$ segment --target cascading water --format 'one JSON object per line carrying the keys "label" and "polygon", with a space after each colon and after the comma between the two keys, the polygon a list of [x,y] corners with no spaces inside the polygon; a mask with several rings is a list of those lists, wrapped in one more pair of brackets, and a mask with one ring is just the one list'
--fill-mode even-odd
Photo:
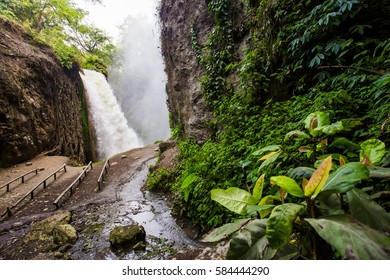
{"label": "cascading water", "polygon": [[131,149],[142,146],[141,142],[133,129],[130,128],[119,104],[113,92],[104,75],[96,71],[84,69],[80,74],[82,79],[88,96],[90,113],[92,114],[94,128],[95,130],[98,156],[100,160]]}

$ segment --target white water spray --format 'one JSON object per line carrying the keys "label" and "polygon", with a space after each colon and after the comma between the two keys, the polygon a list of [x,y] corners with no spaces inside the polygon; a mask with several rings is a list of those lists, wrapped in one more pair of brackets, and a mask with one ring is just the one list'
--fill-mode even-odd
{"label": "white water spray", "polygon": [[130,128],[119,104],[113,92],[104,75],[96,71],[83,69],[84,73],[80,73],[82,79],[86,90],[89,102],[89,108],[93,118],[93,123],[97,140],[97,150],[99,159],[103,159],[134,148],[142,146],[142,144],[133,129]]}
{"label": "white water spray", "polygon": [[114,63],[110,69],[109,82],[114,90],[124,112],[125,116],[129,123],[142,139],[145,144],[151,144],[158,140],[164,140],[169,138],[170,134],[168,111],[166,100],[167,97],[165,88],[167,77],[164,71],[164,64],[160,49],[160,32],[159,25],[154,21],[147,17],[139,16],[129,16],[125,20],[122,26],[122,38],[119,44],[120,51]]}

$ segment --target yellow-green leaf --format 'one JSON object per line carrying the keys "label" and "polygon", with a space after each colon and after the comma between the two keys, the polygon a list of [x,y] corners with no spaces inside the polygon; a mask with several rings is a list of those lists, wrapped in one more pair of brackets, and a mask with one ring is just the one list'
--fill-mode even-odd
{"label": "yellow-green leaf", "polygon": [[[268,195],[261,199],[259,205],[270,205],[274,203],[275,196]],[[272,211],[271,207],[270,209],[261,210],[260,213],[261,218],[263,219],[267,216],[272,212]]]}
{"label": "yellow-green leaf", "polygon": [[259,159],[259,161],[265,160],[272,157],[273,156],[279,153],[279,151],[274,151],[276,152],[272,152],[266,155]]}
{"label": "yellow-green leaf", "polygon": [[302,188],[304,191],[309,181],[308,179],[304,178],[302,180]]}
{"label": "yellow-green leaf", "polygon": [[253,197],[259,200],[261,199],[264,185],[265,178],[265,174],[263,174],[263,175],[259,177],[257,181],[253,190]]}
{"label": "yellow-green leaf", "polygon": [[276,185],[280,187],[288,193],[294,196],[299,197],[303,197],[305,196],[303,191],[300,187],[296,181],[286,176],[275,176],[270,179],[272,185]]}
{"label": "yellow-green leaf", "polygon": [[247,205],[256,205],[258,202],[250,193],[244,190],[234,187],[225,190],[221,189],[215,189],[211,190],[211,199],[217,202],[232,211],[238,214],[243,214],[245,209]]}
{"label": "yellow-green leaf", "polygon": [[305,188],[304,193],[306,197],[312,196],[311,197],[313,200],[318,194],[321,190],[325,184],[326,181],[329,176],[329,173],[332,167],[332,157],[330,156],[325,159],[313,174],[310,179]]}

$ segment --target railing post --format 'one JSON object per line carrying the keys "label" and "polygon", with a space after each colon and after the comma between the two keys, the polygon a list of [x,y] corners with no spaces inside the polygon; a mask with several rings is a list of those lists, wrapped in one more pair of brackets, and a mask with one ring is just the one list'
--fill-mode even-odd
{"label": "railing post", "polygon": [[22,178],[22,184],[25,182],[24,177],[25,176],[20,177]]}
{"label": "railing post", "polygon": [[66,164],[64,167],[64,172],[67,172],[66,168]]}
{"label": "railing post", "polygon": [[34,192],[32,191],[30,195],[32,200],[34,197]]}
{"label": "railing post", "polygon": [[9,192],[9,184],[7,184],[6,191],[7,192]]}
{"label": "railing post", "polygon": [[7,214],[9,217],[12,216],[12,212],[10,208],[11,207],[7,207]]}
{"label": "railing post", "polygon": [[46,187],[46,179],[45,181],[44,179],[43,184],[44,190]]}
{"label": "railing post", "polygon": [[54,180],[58,179],[57,178],[56,173],[54,173]]}

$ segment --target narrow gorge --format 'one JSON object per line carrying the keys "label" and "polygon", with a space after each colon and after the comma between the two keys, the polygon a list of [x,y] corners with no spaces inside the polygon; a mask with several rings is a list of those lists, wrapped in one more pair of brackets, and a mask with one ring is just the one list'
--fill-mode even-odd
{"label": "narrow gorge", "polygon": [[[88,12],[78,8],[72,0],[8,0],[0,2],[0,173],[10,177],[0,179],[0,202],[6,222],[0,225],[1,248],[8,258],[89,259],[205,259],[258,260],[373,260],[390,258],[389,180],[390,174],[390,1],[360,0],[195,0],[165,0],[153,2],[153,16],[129,13],[122,20],[117,37],[113,38],[86,20]],[[33,225],[59,212],[51,204],[55,192],[60,193],[77,177],[76,171],[83,179],[73,195],[73,188],[62,205],[74,218],[65,217],[67,228],[73,227],[78,236],[65,245],[46,246],[44,254],[31,251],[24,241],[26,232],[34,232]],[[65,161],[70,173],[59,175],[59,182],[52,182],[52,194],[46,185],[33,203],[34,193],[18,193],[24,182],[9,190],[8,182],[44,156],[56,156]],[[113,247],[111,232],[128,226],[140,227],[135,243],[125,249]],[[18,196],[32,197],[17,211],[7,203]],[[21,253],[8,251],[14,243],[22,246]],[[104,5],[104,0],[85,0],[92,5]],[[104,15],[110,21],[120,14]],[[91,170],[83,169],[91,161]]]}

